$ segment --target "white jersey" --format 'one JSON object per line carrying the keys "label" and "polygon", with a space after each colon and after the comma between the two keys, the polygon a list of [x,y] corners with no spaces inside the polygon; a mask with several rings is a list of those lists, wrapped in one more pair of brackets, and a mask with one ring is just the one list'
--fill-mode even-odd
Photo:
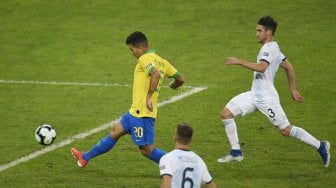
{"label": "white jersey", "polygon": [[269,65],[268,66],[264,73],[259,72],[255,71],[254,74],[251,91],[245,92],[238,95],[231,99],[226,106],[233,114],[234,116],[243,115],[243,116],[251,113],[257,110],[261,111],[269,120],[272,124],[282,130],[286,128],[290,124],[286,115],[281,106],[279,96],[276,89],[274,85],[274,78],[279,66],[286,58],[281,52],[277,42],[273,41],[264,44],[261,48],[257,57],[257,63],[260,63],[261,60],[267,61]]}
{"label": "white jersey", "polygon": [[261,48],[257,57],[257,63],[260,63],[260,60],[268,61],[269,65],[267,69],[266,69],[264,73],[259,72],[255,71],[254,74],[254,78],[252,83],[252,87],[251,91],[255,96],[255,100],[258,101],[262,101],[266,99],[267,98],[279,98],[278,94],[274,86],[274,78],[279,66],[286,58],[281,52],[277,42],[273,41],[271,42],[265,43]]}
{"label": "white jersey", "polygon": [[209,173],[205,163],[197,154],[192,151],[187,150],[176,149],[164,155],[160,160],[160,173],[161,177],[164,175],[170,175],[172,178],[172,183],[171,187],[176,188],[190,188],[188,187],[199,188],[203,184],[209,183],[213,180]]}

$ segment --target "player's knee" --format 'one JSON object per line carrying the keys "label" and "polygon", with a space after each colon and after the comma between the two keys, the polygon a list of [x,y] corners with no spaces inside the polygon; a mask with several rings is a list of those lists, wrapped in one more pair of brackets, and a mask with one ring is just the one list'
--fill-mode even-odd
{"label": "player's knee", "polygon": [[280,133],[284,136],[288,137],[290,134],[292,126],[290,125],[285,128],[280,130]]}
{"label": "player's knee", "polygon": [[109,134],[110,134],[111,137],[115,140],[117,140],[122,136],[126,134],[122,126],[119,122],[115,123],[114,124]]}
{"label": "player's knee", "polygon": [[230,119],[234,117],[234,116],[231,111],[227,108],[226,107],[221,111],[221,115],[220,113],[222,119]]}
{"label": "player's knee", "polygon": [[280,130],[280,133],[284,136],[288,137],[289,135],[289,133],[288,132],[284,130]]}
{"label": "player's knee", "polygon": [[140,148],[140,153],[144,156],[148,156],[147,152],[145,150],[141,149]]}
{"label": "player's knee", "polygon": [[145,157],[149,157],[152,151],[153,150],[149,147],[146,147],[140,146],[139,149],[142,155],[147,156]]}

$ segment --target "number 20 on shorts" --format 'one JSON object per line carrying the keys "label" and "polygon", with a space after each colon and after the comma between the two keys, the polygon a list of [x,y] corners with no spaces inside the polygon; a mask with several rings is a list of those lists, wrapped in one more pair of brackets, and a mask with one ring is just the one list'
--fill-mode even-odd
{"label": "number 20 on shorts", "polygon": [[137,137],[141,137],[139,138],[143,137],[143,128],[141,127],[134,127],[134,135]]}

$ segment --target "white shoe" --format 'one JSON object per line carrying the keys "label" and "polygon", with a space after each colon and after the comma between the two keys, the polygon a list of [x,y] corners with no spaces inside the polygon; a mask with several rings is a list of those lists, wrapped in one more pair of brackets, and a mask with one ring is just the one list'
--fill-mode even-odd
{"label": "white shoe", "polygon": [[222,163],[227,163],[237,161],[242,161],[244,157],[242,155],[238,156],[233,156],[230,154],[226,156],[224,156],[222,157],[217,159],[217,162]]}

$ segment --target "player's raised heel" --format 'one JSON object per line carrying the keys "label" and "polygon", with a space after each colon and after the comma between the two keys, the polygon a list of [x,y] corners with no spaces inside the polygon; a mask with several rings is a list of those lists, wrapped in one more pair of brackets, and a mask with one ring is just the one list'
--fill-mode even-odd
{"label": "player's raised heel", "polygon": [[237,161],[242,161],[243,159],[244,158],[242,153],[241,150],[232,150],[231,149],[230,154],[227,155],[217,159],[217,162],[222,163],[227,163]]}
{"label": "player's raised heel", "polygon": [[88,162],[87,161],[83,159],[83,153],[79,151],[75,148],[72,148],[71,151],[72,156],[77,160],[77,163],[79,167],[84,168],[87,164]]}
{"label": "player's raised heel", "polygon": [[318,151],[322,159],[324,167],[328,167],[330,162],[330,143],[327,141],[323,141],[319,142],[321,143],[319,148]]}

